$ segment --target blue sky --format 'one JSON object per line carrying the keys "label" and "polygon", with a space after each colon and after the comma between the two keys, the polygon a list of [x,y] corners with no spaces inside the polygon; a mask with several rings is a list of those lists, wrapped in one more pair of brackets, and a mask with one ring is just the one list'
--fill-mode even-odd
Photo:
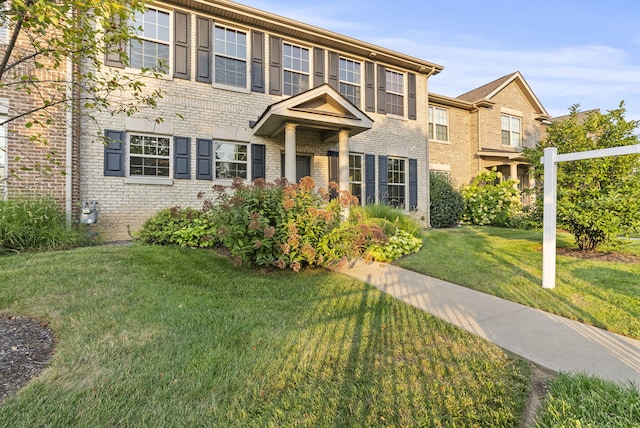
{"label": "blue sky", "polygon": [[580,104],[582,110],[598,108],[604,111],[616,108],[624,99],[628,118],[640,120],[640,0],[610,0],[605,2],[588,0],[559,0],[516,3],[512,0],[461,0],[451,1],[401,0],[391,1],[365,0],[238,0],[241,3],[372,43],[442,65],[445,71],[430,79],[430,91],[454,97],[515,71],[520,71],[551,116],[566,115],[570,106]]}

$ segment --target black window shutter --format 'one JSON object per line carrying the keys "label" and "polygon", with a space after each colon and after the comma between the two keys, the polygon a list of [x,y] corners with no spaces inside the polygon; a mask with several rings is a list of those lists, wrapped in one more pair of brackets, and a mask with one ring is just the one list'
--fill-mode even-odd
{"label": "black window shutter", "polygon": [[320,86],[325,83],[324,79],[325,57],[325,50],[318,48],[314,48],[314,87]]}
{"label": "black window shutter", "polygon": [[265,92],[264,76],[264,34],[260,32],[252,32],[252,49],[251,72],[251,91],[263,93]]}
{"label": "black window shutter", "polygon": [[190,162],[191,138],[187,137],[174,137],[174,179],[191,179],[190,171],[191,173]]}
{"label": "black window shutter", "polygon": [[337,52],[329,52],[329,74],[328,79],[330,86],[337,90],[339,85],[339,56]]}
{"label": "black window shutter", "polygon": [[411,120],[417,120],[417,102],[416,75],[413,73],[408,73],[408,118]]}
{"label": "black window shutter", "polygon": [[124,144],[125,132],[123,131],[105,130],[104,162],[104,176],[116,176],[120,177],[125,176],[125,146]]}
{"label": "black window shutter", "polygon": [[282,54],[282,40],[278,37],[270,36],[270,72],[269,77],[270,81],[269,88],[269,93],[273,95],[282,95],[282,86],[281,82],[282,78],[281,72]]}
{"label": "black window shutter", "polygon": [[263,144],[251,144],[251,153],[252,177],[252,181],[260,178],[265,179],[266,177],[266,154],[265,150],[266,146]]}
{"label": "black window shutter", "polygon": [[386,114],[386,68],[382,65],[378,65],[377,70],[377,78],[378,82],[377,87],[377,113],[382,114]]}
{"label": "black window shutter", "polygon": [[174,77],[184,79],[190,79],[190,21],[191,15],[187,13],[179,11],[174,11],[174,19],[175,23],[174,28]]}
{"label": "black window shutter", "polygon": [[197,48],[196,67],[197,69],[196,80],[201,82],[212,83],[212,41],[212,21],[209,19],[201,17],[197,17]]}
{"label": "black window shutter", "polygon": [[211,180],[213,177],[212,171],[213,165],[212,140],[208,139],[196,139],[196,179],[203,180]]}
{"label": "black window shutter", "polygon": [[368,112],[375,112],[375,66],[373,62],[365,62],[365,110]]}
{"label": "black window shutter", "polygon": [[379,168],[379,172],[378,176],[379,180],[378,184],[379,190],[379,202],[385,205],[388,201],[388,160],[387,156],[378,156]]}
{"label": "black window shutter", "polygon": [[[119,43],[114,43],[106,45],[105,60],[105,65],[113,67],[124,68],[124,64],[121,59],[121,54],[125,49],[125,45],[123,41]],[[120,18],[114,15],[113,20],[114,27],[120,24]]]}
{"label": "black window shutter", "polygon": [[375,155],[367,154],[365,157],[365,192],[366,204],[375,204]]}
{"label": "black window shutter", "polygon": [[408,159],[409,167],[409,210],[417,210],[418,194],[417,163],[417,159]]}

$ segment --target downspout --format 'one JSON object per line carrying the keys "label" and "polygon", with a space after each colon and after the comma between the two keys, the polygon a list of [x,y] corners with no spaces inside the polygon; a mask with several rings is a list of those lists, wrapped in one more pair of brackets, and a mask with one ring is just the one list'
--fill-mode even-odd
{"label": "downspout", "polygon": [[426,222],[427,228],[431,228],[430,217],[430,143],[428,131],[428,111],[429,103],[428,99],[429,89],[429,83],[428,81],[429,77],[435,73],[435,68],[434,66],[426,76],[426,85],[425,98],[427,127],[426,140],[426,185],[427,183],[426,192]]}
{"label": "downspout", "polygon": [[[482,132],[481,128],[482,122],[480,119],[480,107],[476,104],[478,103],[474,103],[473,106],[476,110],[477,129],[478,147],[478,151],[479,153],[482,149],[482,145],[481,140],[482,136]],[[482,157],[478,155],[478,170],[476,175],[480,173],[481,172],[483,168],[482,163]]]}

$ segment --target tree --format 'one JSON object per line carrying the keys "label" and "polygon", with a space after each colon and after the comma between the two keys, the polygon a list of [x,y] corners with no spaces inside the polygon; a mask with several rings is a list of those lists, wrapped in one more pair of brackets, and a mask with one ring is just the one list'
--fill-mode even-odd
{"label": "tree", "polygon": [[[573,234],[578,248],[584,251],[594,250],[601,244],[614,242],[618,236],[640,230],[640,155],[627,155],[558,163],[558,198],[557,203],[558,225]],[[539,161],[546,147],[556,147],[559,154],[585,151],[637,144],[640,142],[635,132],[640,122],[635,120],[625,120],[624,102],[621,102],[618,108],[603,114],[598,111],[578,113],[579,105],[571,106],[569,118],[552,123],[547,130],[547,138],[538,143],[534,149],[525,150],[525,156],[535,167],[536,182],[543,183],[543,169]],[[537,202],[543,204],[542,190],[539,186]],[[542,212],[540,205],[538,211]]]}
{"label": "tree", "polygon": [[91,118],[96,111],[108,111],[113,114],[132,114],[147,107],[155,107],[157,98],[162,96],[161,91],[145,89],[143,76],[158,75],[158,70],[143,70],[139,75],[126,74],[124,70],[105,66],[105,55],[117,56],[124,66],[129,62],[126,46],[135,39],[138,29],[132,26],[133,17],[144,10],[144,2],[139,0],[82,1],[78,0],[0,0],[0,27],[6,28],[6,45],[0,45],[0,98],[22,98],[29,102],[14,102],[2,107],[9,113],[0,119],[0,126],[11,124],[24,130],[29,142],[47,144],[47,128],[65,121],[67,111],[83,109],[81,113]]}

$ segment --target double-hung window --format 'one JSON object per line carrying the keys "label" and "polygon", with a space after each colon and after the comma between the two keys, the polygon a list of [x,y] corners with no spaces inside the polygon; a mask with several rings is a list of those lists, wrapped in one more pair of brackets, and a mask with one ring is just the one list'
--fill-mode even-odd
{"label": "double-hung window", "polygon": [[248,144],[228,142],[215,142],[215,179],[231,179],[238,178],[247,179],[248,159]]}
{"label": "double-hung window", "polygon": [[136,28],[136,38],[131,40],[130,47],[130,67],[141,69],[143,68],[156,69],[165,72],[169,70],[170,47],[170,16],[169,12],[164,11],[152,8],[148,8],[143,12],[136,12],[134,18],[132,25]]}
{"label": "double-hung window", "polygon": [[3,2],[0,5],[0,44],[4,44],[8,43],[9,36],[8,31],[8,23],[9,15],[7,12],[9,9],[9,2]]}
{"label": "double-hung window", "polygon": [[517,117],[503,114],[501,117],[502,139],[502,145],[508,146],[521,147],[521,119]]}
{"label": "double-hung window", "polygon": [[361,91],[361,63],[359,62],[344,58],[339,58],[339,92],[355,105],[360,107]]}
{"label": "double-hung window", "polygon": [[434,140],[444,141],[448,141],[448,113],[447,109],[429,106],[428,111],[428,125],[429,139]]}
{"label": "double-hung window", "polygon": [[357,197],[360,202],[360,205],[363,205],[362,193],[363,183],[363,177],[362,160],[363,156],[360,154],[349,154],[349,171],[350,191],[352,195]]}
{"label": "double-hung window", "polygon": [[129,176],[150,177],[170,177],[170,144],[171,138],[167,136],[162,136],[138,134],[129,134]]}
{"label": "double-hung window", "polygon": [[214,30],[215,44],[215,83],[234,87],[247,88],[247,35],[245,32],[221,26],[216,25]]}
{"label": "double-hung window", "polygon": [[403,209],[405,208],[406,194],[406,163],[405,159],[397,158],[389,158],[387,167],[388,183],[388,203],[392,206]]}
{"label": "double-hung window", "polygon": [[310,73],[310,58],[309,49],[288,43],[283,43],[283,71],[284,95],[294,96],[309,89]]}
{"label": "double-hung window", "polygon": [[402,73],[386,69],[386,113],[394,115],[403,116],[404,114],[404,74]]}

